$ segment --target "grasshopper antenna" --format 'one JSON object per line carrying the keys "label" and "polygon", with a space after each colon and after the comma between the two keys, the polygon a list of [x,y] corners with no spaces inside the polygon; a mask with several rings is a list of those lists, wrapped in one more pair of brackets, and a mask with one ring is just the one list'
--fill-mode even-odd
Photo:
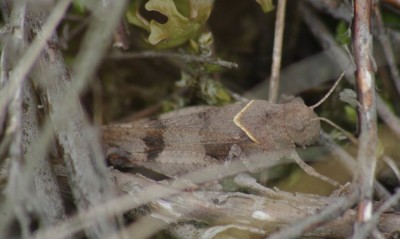
{"label": "grasshopper antenna", "polygon": [[329,91],[320,101],[313,105],[308,108],[311,108],[313,110],[320,105],[331,95],[333,91],[337,86],[340,82],[344,76],[346,71],[343,71],[341,75],[340,75],[338,79],[335,83],[331,88]]}
{"label": "grasshopper antenna", "polygon": [[356,145],[358,144],[358,140],[350,133],[335,123],[328,119],[323,117],[317,117],[312,119],[309,121],[313,121],[318,120],[323,121],[328,124],[335,128],[344,134],[352,143]]}
{"label": "grasshopper antenna", "polygon": [[[318,120],[323,121],[342,132],[349,140],[353,143],[357,145],[358,142],[356,138],[350,133],[341,127],[330,120],[326,118],[322,117],[318,117],[313,119],[310,121]],[[339,77],[336,81],[334,85],[331,87],[329,91],[320,101],[313,105],[309,107],[309,108],[313,110],[317,107],[321,105],[332,93],[333,91],[344,77],[346,71],[343,71]]]}

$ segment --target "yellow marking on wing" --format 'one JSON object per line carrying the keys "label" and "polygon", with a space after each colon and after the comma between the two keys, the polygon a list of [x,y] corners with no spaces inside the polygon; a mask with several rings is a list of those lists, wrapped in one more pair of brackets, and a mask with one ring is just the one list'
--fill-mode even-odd
{"label": "yellow marking on wing", "polygon": [[243,130],[250,139],[259,144],[259,143],[256,139],[246,127],[241,124],[240,119],[242,116],[247,110],[250,106],[252,103],[253,105],[254,100],[252,100],[236,115],[233,119],[234,123],[241,129]]}

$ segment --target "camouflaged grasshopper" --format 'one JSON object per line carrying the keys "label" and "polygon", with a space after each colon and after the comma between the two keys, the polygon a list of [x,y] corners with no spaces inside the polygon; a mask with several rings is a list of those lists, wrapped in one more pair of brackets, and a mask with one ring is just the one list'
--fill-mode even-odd
{"label": "camouflaged grasshopper", "polygon": [[[102,127],[102,141],[107,160],[112,165],[118,167],[143,167],[170,177],[182,175],[194,170],[214,165],[222,164],[232,159],[232,151],[236,152],[234,156],[239,159],[248,158],[255,154],[268,156],[271,152],[280,151],[289,156],[294,154],[296,145],[303,146],[312,144],[319,138],[320,128],[320,122],[312,107],[307,107],[301,99],[297,98],[290,102],[282,104],[273,104],[263,100],[253,100],[247,103],[237,103],[219,107],[208,107],[195,111],[173,112],[154,120],[142,120],[130,123],[106,125]],[[298,156],[293,159],[309,174],[336,186],[340,186],[337,182],[319,174],[311,167],[306,164]]]}

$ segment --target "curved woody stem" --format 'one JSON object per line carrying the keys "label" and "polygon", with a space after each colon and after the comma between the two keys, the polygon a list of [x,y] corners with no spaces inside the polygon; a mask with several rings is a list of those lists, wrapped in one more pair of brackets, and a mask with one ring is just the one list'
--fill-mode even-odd
{"label": "curved woody stem", "polygon": [[[370,220],[372,216],[372,199],[374,176],[376,166],[377,144],[376,96],[375,89],[375,79],[373,70],[372,47],[371,18],[372,7],[373,1],[369,0],[354,0],[354,19],[353,40],[354,56],[357,69],[356,72],[356,82],[358,93],[358,99],[360,103],[358,110],[360,121],[360,132],[358,153],[357,156],[358,168],[355,182],[358,183],[361,194],[358,210],[357,220],[360,225]],[[353,235],[356,239],[359,230],[357,224]]]}

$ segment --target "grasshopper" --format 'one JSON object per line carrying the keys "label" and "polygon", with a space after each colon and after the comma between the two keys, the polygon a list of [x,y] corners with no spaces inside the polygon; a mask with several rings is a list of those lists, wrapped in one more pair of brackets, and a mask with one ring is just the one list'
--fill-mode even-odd
{"label": "grasshopper", "polygon": [[252,155],[266,155],[265,160],[272,160],[267,157],[273,152],[285,152],[282,154],[290,157],[295,155],[294,160],[309,174],[336,186],[340,186],[337,182],[319,174],[311,167],[306,164],[294,153],[296,146],[306,146],[312,144],[319,138],[320,130],[320,123],[312,107],[306,106],[301,98],[296,98],[290,102],[282,104],[273,104],[263,100],[253,100],[247,103],[240,102],[220,107],[208,107],[194,111],[172,112],[153,120],[142,120],[130,123],[106,125],[102,127],[102,143],[107,160],[112,165],[118,167],[143,167],[170,177],[174,177],[209,166],[225,164],[227,160],[251,158]]}

